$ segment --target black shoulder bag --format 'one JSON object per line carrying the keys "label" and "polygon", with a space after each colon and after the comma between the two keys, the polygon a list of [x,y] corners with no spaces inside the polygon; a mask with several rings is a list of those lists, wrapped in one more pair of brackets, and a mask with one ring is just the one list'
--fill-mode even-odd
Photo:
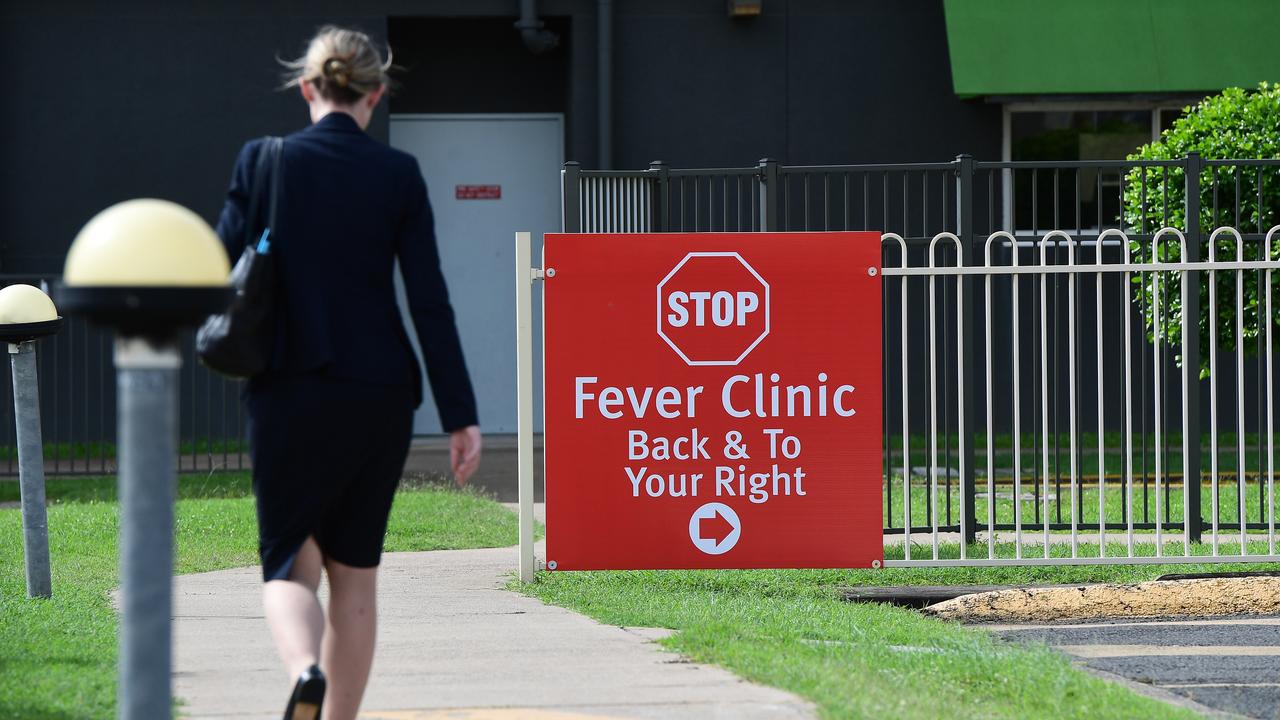
{"label": "black shoulder bag", "polygon": [[[230,281],[235,292],[231,305],[225,313],[209,316],[196,333],[196,350],[203,364],[220,373],[239,378],[249,378],[264,372],[269,366],[275,342],[275,255],[270,247],[275,244],[274,232],[281,175],[282,137],[268,137],[259,153],[245,226],[245,246],[231,273]],[[258,238],[254,236],[254,221],[264,189],[269,192],[267,224]]]}

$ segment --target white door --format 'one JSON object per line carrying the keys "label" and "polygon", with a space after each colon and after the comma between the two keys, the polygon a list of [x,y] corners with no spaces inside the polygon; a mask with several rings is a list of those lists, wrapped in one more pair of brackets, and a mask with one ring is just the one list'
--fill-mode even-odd
{"label": "white door", "polygon": [[[516,433],[514,239],[516,231],[532,231],[534,240],[533,258],[540,258],[542,233],[560,231],[560,171],[564,160],[562,115],[391,115],[390,144],[417,157],[422,170],[433,210],[441,260],[477,399],[481,429],[487,433]],[[415,419],[415,434],[441,433],[437,410],[429,392]],[[541,428],[541,388],[535,383],[535,423]],[[541,341],[534,347],[535,377],[541,377]],[[541,301],[535,293],[534,317],[540,317]],[[416,347],[418,341],[410,323],[406,322]],[[406,304],[399,288],[402,311]]]}

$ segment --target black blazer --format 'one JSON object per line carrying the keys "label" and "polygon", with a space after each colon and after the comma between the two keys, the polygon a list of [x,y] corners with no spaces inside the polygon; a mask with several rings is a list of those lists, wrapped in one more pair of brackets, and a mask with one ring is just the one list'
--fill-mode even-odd
{"label": "black blazer", "polygon": [[[277,342],[268,376],[319,372],[335,378],[405,386],[419,405],[422,398],[420,371],[398,310],[393,283],[394,261],[399,258],[409,307],[427,367],[427,374],[446,432],[477,423],[475,402],[438,256],[430,205],[416,158],[369,138],[349,115],[334,111],[310,127],[285,137],[281,186],[271,251],[276,254],[278,301]],[[235,166],[227,198],[216,229],[233,262],[244,250],[246,217],[261,140],[251,141],[242,148]],[[267,202],[262,198],[253,225],[256,234],[265,224]]]}

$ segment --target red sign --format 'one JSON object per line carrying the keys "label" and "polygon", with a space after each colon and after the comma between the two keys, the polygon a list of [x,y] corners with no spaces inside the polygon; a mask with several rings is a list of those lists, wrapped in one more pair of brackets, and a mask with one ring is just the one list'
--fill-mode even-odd
{"label": "red sign", "polygon": [[462,200],[495,199],[501,199],[501,185],[456,185],[455,190],[455,199]]}
{"label": "red sign", "polygon": [[862,233],[547,235],[544,241],[545,435],[548,569],[556,570],[671,568],[866,567],[882,559],[882,471],[880,234]]}

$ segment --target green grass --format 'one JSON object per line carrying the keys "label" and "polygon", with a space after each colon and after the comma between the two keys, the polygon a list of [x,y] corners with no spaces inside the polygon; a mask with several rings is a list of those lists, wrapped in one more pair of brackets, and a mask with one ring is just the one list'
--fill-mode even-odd
{"label": "green grass", "polygon": [[[1007,645],[982,632],[932,620],[905,609],[842,602],[840,588],[900,585],[1009,585],[1145,581],[1164,574],[1280,569],[1280,564],[1216,564],[1192,562],[1162,565],[1073,565],[1012,567],[890,568],[875,570],[669,571],[543,573],[524,592],[616,625],[668,627],[679,632],[663,644],[697,660],[722,665],[751,680],[786,689],[814,701],[825,718],[974,716],[1004,718],[1146,718],[1193,717],[1073,669],[1065,657],[1044,647]],[[1001,522],[1013,521],[1012,486],[997,485],[997,510]],[[914,521],[923,526],[928,488],[917,479],[912,488]],[[1083,521],[1097,521],[1097,486],[1082,489]],[[1153,531],[1135,533],[1134,555],[1155,556]],[[1220,498],[1224,521],[1237,511],[1235,487],[1222,486]],[[1106,512],[1109,522],[1120,522],[1120,489],[1108,487]],[[1128,551],[1122,530],[1108,533],[1107,555],[1122,556]],[[1038,531],[1025,533],[1023,556],[1043,557]],[[918,560],[932,557],[927,534],[916,534],[911,555]],[[1017,549],[1011,541],[995,544],[995,557],[1013,558]],[[939,559],[959,558],[959,544],[941,543]],[[1246,494],[1249,517],[1257,517],[1259,506],[1255,486]],[[1171,495],[1173,518],[1182,518],[1181,485]],[[894,483],[895,524],[901,525],[901,485]],[[1071,557],[1070,545],[1050,544],[1050,557]],[[988,545],[981,543],[968,546],[968,557],[987,557]],[[1079,557],[1097,557],[1098,545],[1080,544]],[[1182,555],[1182,542],[1165,542],[1165,555]],[[885,559],[903,559],[899,544],[885,547]],[[1249,542],[1249,554],[1266,554],[1266,542]],[[978,518],[986,521],[987,497],[977,498]],[[1192,555],[1210,555],[1210,544],[1192,545]],[[1232,555],[1241,549],[1224,539],[1219,552]],[[958,487],[951,488],[953,508],[958,519],[960,497]],[[1211,488],[1201,490],[1205,515],[1209,513]],[[1024,502],[1025,520],[1033,518],[1034,500]],[[1069,493],[1064,493],[1063,517],[1069,522]],[[1153,513],[1157,497],[1153,489],[1146,498]],[[939,485],[940,508],[947,490]]]}
{"label": "green grass", "polygon": [[[54,595],[51,601],[26,600],[19,510],[0,510],[0,718],[108,718],[115,714],[116,617],[107,594],[118,584],[116,483],[114,478],[76,478],[48,481],[49,519]],[[176,572],[188,573],[257,564],[255,515],[247,473],[184,476],[179,484]],[[516,543],[516,515],[478,494],[420,486],[397,493],[386,542],[387,551],[403,551],[505,546]],[[17,499],[17,483],[0,483],[0,501]]]}
{"label": "green grass", "polygon": [[[788,690],[815,702],[823,718],[1192,718],[1193,714],[1135,694],[1074,669],[1065,657],[1045,647],[1006,644],[986,633],[926,618],[914,612],[882,605],[848,603],[839,599],[838,588],[876,578],[968,582],[985,575],[1030,579],[1042,569],[999,568],[994,574],[965,569],[891,571],[664,571],[541,573],[537,582],[522,588],[526,593],[614,625],[671,628],[679,631],[662,644],[698,661],[719,664],[748,679]],[[1069,574],[1086,576],[1091,568],[1070,568]]]}
{"label": "green grass", "polygon": [[[1048,453],[1045,449],[1045,439],[1025,432],[1021,437],[1018,453],[1023,474],[1031,474],[1036,467],[1048,467],[1050,474],[1069,474],[1071,458],[1070,434],[1048,435]],[[1167,446],[1167,457],[1162,458],[1164,472],[1182,473],[1182,433],[1165,433],[1160,444],[1156,444],[1154,434],[1136,435],[1132,438],[1131,459],[1133,470],[1137,475],[1154,473],[1157,446]],[[1081,432],[1077,441],[1077,473],[1087,477],[1097,476],[1099,470],[1097,433]],[[991,437],[992,463],[997,474],[1011,474],[1015,455],[1012,434],[996,434]],[[1124,473],[1124,437],[1118,433],[1103,433],[1105,463],[1101,465],[1110,476]],[[1268,455],[1264,435],[1245,433],[1245,472],[1252,474],[1264,469]],[[1218,439],[1218,457],[1219,473],[1235,473],[1239,460],[1236,433],[1220,432]],[[936,463],[940,468],[951,467],[953,474],[959,465],[959,435],[941,435],[937,437]],[[928,436],[915,434],[909,436],[909,464],[914,468],[927,468],[934,453]],[[988,443],[986,433],[977,433],[974,440],[975,472],[983,476],[987,471]],[[900,470],[902,465],[902,434],[887,437],[887,447],[892,454],[891,469]],[[1211,435],[1201,435],[1201,473],[1206,475],[1212,471]],[[1280,449],[1280,436],[1272,440]]]}
{"label": "green grass", "polygon": [[[104,458],[112,459],[116,457],[116,443],[95,441],[93,442],[44,442],[44,457],[48,463],[54,460],[69,461],[99,460]],[[199,439],[192,441],[182,441],[179,445],[179,455],[220,455],[225,453],[236,454],[248,451],[248,442],[240,440],[221,440]],[[11,460],[17,461],[17,447],[10,445],[0,445],[0,462]]]}
{"label": "green grass", "polygon": [[[1071,468],[1070,445],[1065,443],[1056,449],[1050,446],[1046,464],[1044,448],[1036,449],[1029,445],[1021,446],[1020,466],[1024,476],[1048,466],[1050,475],[1069,475]],[[943,474],[950,467],[952,475],[957,474],[960,460],[957,445],[951,445],[949,457],[946,448],[940,444],[937,449],[936,462],[930,463],[931,450],[927,448],[910,449],[910,467],[925,470],[934,463]],[[1086,477],[1095,478],[1099,471],[1097,444],[1079,444],[1077,448],[1077,474]],[[1149,446],[1144,454],[1139,447],[1131,453],[1132,471],[1137,477],[1155,475],[1156,450]],[[1117,477],[1126,472],[1122,447],[1107,445],[1105,449],[1105,471],[1108,476]],[[1246,474],[1251,475],[1266,471],[1268,456],[1265,448],[1261,450],[1247,445],[1244,453]],[[1218,472],[1234,474],[1240,457],[1234,445],[1218,445]],[[1183,470],[1182,445],[1170,444],[1168,454],[1161,457],[1162,473],[1182,474]],[[992,466],[997,477],[1012,476],[1015,453],[1011,450],[995,449]],[[984,478],[988,471],[987,452],[984,446],[975,450],[974,472]],[[1209,476],[1213,471],[1211,447],[1206,445],[1201,451],[1201,476]],[[890,464],[891,470],[900,471],[902,466],[901,446],[891,446],[893,456]]]}
{"label": "green grass", "polygon": [[[1145,491],[1139,482],[1132,490],[1135,523],[1156,522],[1157,515],[1166,522],[1182,523],[1184,494],[1181,481],[1162,481],[1162,491],[1157,495],[1153,479]],[[1045,510],[1043,477],[1039,483],[1032,483],[1028,477],[1021,485],[1021,509],[1025,532],[1039,531]],[[937,512],[944,524],[959,524],[962,500],[958,482],[954,477],[950,489],[940,476],[937,491]],[[1220,524],[1238,523],[1239,493],[1235,479],[1220,478],[1218,493],[1218,520]],[[1060,496],[1056,491],[1054,479],[1050,477],[1048,510],[1050,523],[1070,523],[1072,502],[1069,478],[1064,476]],[[930,488],[927,479],[914,477],[911,486],[911,514],[913,527],[927,527],[930,514]],[[1250,523],[1268,521],[1265,481],[1260,498],[1258,481],[1248,480],[1244,489],[1246,520]],[[1128,523],[1124,510],[1128,500],[1118,482],[1107,481],[1103,506],[1107,523]],[[1015,521],[1013,484],[1007,480],[995,483],[995,519],[998,524],[1011,524]],[[1099,489],[1097,485],[1085,485],[1078,490],[1076,502],[1080,509],[1076,523],[1097,523],[1099,515]],[[901,475],[896,475],[890,493],[885,493],[886,526],[902,527],[904,515]],[[978,479],[975,503],[976,517],[981,530],[988,520],[988,485],[984,479]],[[1213,495],[1211,486],[1201,485],[1201,513],[1206,531],[1211,526]],[[1274,508],[1280,512],[1280,486]],[[1108,529],[1109,536],[1124,531]]]}
{"label": "green grass", "polygon": [[[1046,437],[1051,445],[1055,440],[1062,447],[1069,447],[1070,434],[1065,432],[1044,434],[1026,432],[1019,434],[1022,449],[1031,447],[1039,434],[1042,444]],[[1014,437],[1013,433],[996,433],[991,436],[993,446],[997,449],[1012,449]],[[911,449],[928,449],[929,435],[921,433],[912,433],[909,437]],[[1106,446],[1112,448],[1120,447],[1124,441],[1124,434],[1117,432],[1105,432],[1102,436]],[[1098,442],[1097,432],[1080,431],[1078,435],[1080,446],[1096,448]],[[1177,426],[1165,427],[1174,431],[1163,433],[1164,439],[1173,446],[1181,447],[1182,435]],[[1150,432],[1146,433],[1134,432],[1132,441],[1137,448],[1145,440],[1149,447],[1155,445],[1155,434]],[[1227,430],[1219,430],[1219,446],[1229,447],[1235,445],[1237,434]],[[959,441],[958,433],[938,433],[939,448],[949,441],[952,447],[956,447]],[[1245,432],[1244,437],[1247,446],[1257,446],[1260,439],[1266,441],[1265,433]],[[978,431],[975,435],[975,449],[982,450],[987,447],[987,433]],[[1023,413],[1023,427],[1037,425],[1040,421],[1040,415],[1031,416]],[[891,434],[887,438],[896,451],[901,448],[902,433]],[[1208,447],[1211,440],[1211,433],[1200,434],[1202,447]],[[1280,442],[1280,434],[1276,434],[1273,441]]]}
{"label": "green grass", "polygon": [[[544,573],[525,592],[615,625],[670,627],[680,631],[663,644],[697,660],[722,665],[752,680],[786,689],[813,700],[825,718],[936,717],[941,713],[985,717],[1191,717],[1074,670],[1064,657],[1044,647],[1007,645],[981,632],[925,618],[908,610],[840,601],[840,587],[903,584],[1015,584],[1145,580],[1164,573],[1259,568],[1264,566],[1181,565],[940,568],[822,571],[679,571]],[[23,581],[20,518],[17,510],[0,510],[0,718],[110,717],[114,713],[116,618],[107,596],[116,583],[117,489],[113,478],[67,478],[48,481],[55,596],[52,601],[27,601]],[[253,506],[247,473],[185,476],[180,483],[177,516],[177,572],[198,572],[257,563]],[[515,541],[515,515],[478,495],[426,486],[399,492],[387,536],[388,551],[441,549],[509,545]],[[0,483],[0,501],[17,499],[17,483]],[[957,557],[960,549],[953,543],[940,546],[941,557]],[[1138,554],[1155,552],[1147,534]],[[996,553],[1011,556],[1013,545],[1001,542]],[[969,555],[986,555],[986,545],[973,545]],[[886,558],[901,557],[901,547],[888,547]],[[1070,554],[1067,546],[1053,546],[1055,557]],[[918,487],[916,507],[923,509],[924,487]],[[912,553],[921,558],[932,550],[918,545]],[[1114,542],[1108,552],[1119,555],[1125,548]],[[1097,553],[1094,547],[1082,546],[1080,554]],[[1166,550],[1181,553],[1180,543]]]}
{"label": "green grass", "polygon": [[[92,477],[71,476],[67,477],[51,477],[46,480],[46,497],[49,502],[55,504],[88,503],[114,503],[117,499],[118,484],[114,477]],[[219,472],[208,474],[192,474],[181,476],[179,486],[179,500],[202,500],[224,498],[249,498],[252,492],[250,475],[246,472]],[[0,501],[17,501],[21,496],[18,482],[0,482]]]}

